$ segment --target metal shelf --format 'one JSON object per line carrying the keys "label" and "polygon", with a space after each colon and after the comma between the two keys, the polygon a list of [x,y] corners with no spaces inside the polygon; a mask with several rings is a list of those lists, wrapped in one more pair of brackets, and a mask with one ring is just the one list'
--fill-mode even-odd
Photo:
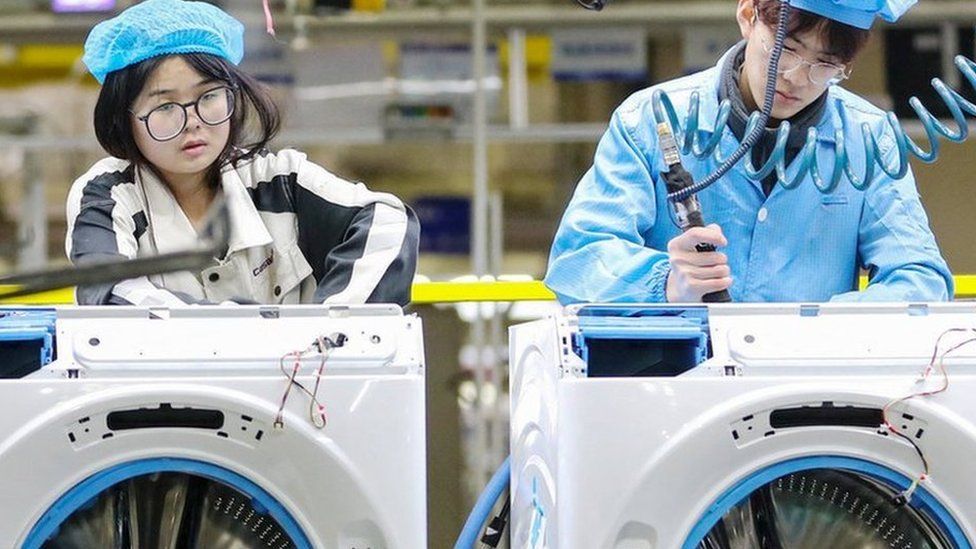
{"label": "metal shelf", "polygon": [[[577,7],[567,0],[565,4],[505,5],[487,6],[485,12],[485,24],[492,29],[516,28],[543,29],[565,26],[636,26],[664,29],[703,23],[731,23],[735,10],[735,2],[725,1],[682,2],[668,1],[639,3],[631,2],[612,4],[602,12],[590,12]],[[330,15],[277,16],[276,25],[281,33],[290,34],[297,27],[305,27],[308,31],[345,32],[414,32],[420,30],[450,30],[469,32],[473,19],[472,8],[451,6],[442,8],[430,7],[394,9],[376,13],[352,12]],[[96,15],[28,13],[24,14],[7,14],[0,16],[0,35],[5,43],[42,39],[49,42],[81,42],[92,26],[105,17]],[[898,25],[906,26],[944,23],[948,21],[959,24],[976,23],[976,2],[953,0],[939,2],[930,0],[915,7]],[[250,26],[263,27],[263,21],[255,16],[243,16],[244,22]]]}
{"label": "metal shelf", "polygon": [[[452,139],[419,136],[408,140],[385,140],[382,130],[374,128],[340,128],[329,134],[318,132],[285,132],[275,139],[274,146],[301,147],[328,145],[390,145],[420,143],[469,143],[473,140],[471,127],[461,127]],[[533,124],[521,129],[502,125],[489,126],[487,136],[490,143],[582,143],[596,144],[608,127],[605,123],[565,123],[561,124]],[[12,148],[33,151],[91,152],[100,150],[100,146],[93,138],[81,137],[46,137],[40,136],[20,137],[0,136],[0,149]],[[907,120],[902,122],[907,134],[923,145],[927,144],[923,127],[918,120]],[[976,120],[969,120],[970,133],[976,133]],[[952,128],[954,121],[942,120]]]}
{"label": "metal shelf", "polygon": [[[407,139],[398,139],[386,140],[380,129],[339,129],[332,135],[324,136],[319,132],[289,132],[274,140],[278,144],[290,146],[341,145],[350,145],[361,144],[365,145],[384,144],[389,145],[419,143],[471,143],[473,138],[472,127],[459,127],[454,136],[449,138],[428,137],[421,135]],[[595,143],[603,134],[607,127],[607,123],[567,123],[565,124],[536,124],[521,128],[514,128],[503,125],[489,125],[487,131],[487,140],[492,143]]]}
{"label": "metal shelf", "polygon": [[[371,128],[338,129],[330,134],[319,132],[284,132],[274,140],[277,146],[366,145],[421,143],[471,143],[473,131],[468,127],[461,127],[454,138],[447,139],[421,136],[411,140],[385,140],[382,130]],[[487,137],[491,143],[594,143],[600,138],[607,127],[605,123],[584,124],[539,124],[517,129],[506,126],[489,126]],[[46,137],[40,136],[18,137],[0,136],[0,149],[12,148],[33,151],[90,152],[101,149],[96,140],[88,137]]]}
{"label": "metal shelf", "polygon": [[105,15],[72,14],[29,13],[31,14],[5,14],[0,17],[0,42],[11,43],[18,43],[30,41],[42,41],[48,43],[82,43],[92,27],[104,19]]}
{"label": "metal shelf", "polygon": [[[494,6],[486,7],[485,22],[489,27],[502,28],[514,27],[540,29],[564,26],[648,26],[671,27],[675,25],[705,22],[729,22],[735,13],[734,5],[727,2],[712,2],[694,3],[662,2],[642,4],[616,4],[601,12],[589,12],[567,2],[565,6],[543,5]],[[410,30],[438,28],[451,28],[467,31],[472,22],[472,11],[465,7],[424,8],[368,14],[352,12],[340,15],[318,16],[297,16],[283,22],[283,28],[293,25],[304,25],[310,30],[340,31],[345,30]]]}

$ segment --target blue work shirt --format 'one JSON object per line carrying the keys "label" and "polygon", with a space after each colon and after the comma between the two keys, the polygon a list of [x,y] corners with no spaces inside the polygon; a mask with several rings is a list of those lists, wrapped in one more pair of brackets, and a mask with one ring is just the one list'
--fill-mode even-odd
{"label": "blue work shirt", "polygon": [[[913,301],[947,301],[953,294],[953,280],[928,224],[911,171],[902,180],[893,180],[878,167],[868,190],[858,191],[844,178],[832,193],[822,194],[808,177],[792,191],[778,184],[767,198],[760,183],[746,177],[744,159],[724,177],[698,195],[706,222],[719,224],[728,241],[726,252],[733,279],[729,294],[738,302]],[[666,245],[681,232],[672,220],[662,173],[665,168],[659,150],[651,98],[657,87],[668,93],[683,123],[692,91],[700,93],[702,143],[712,136],[718,111],[718,89],[723,58],[715,68],[638,92],[617,108],[598,146],[592,168],[583,176],[565,213],[553,243],[545,282],[563,302],[665,302],[670,263]],[[864,175],[865,154],[860,126],[866,121],[878,139],[879,149],[890,166],[897,162],[897,149],[882,111],[861,98],[833,85],[820,123],[817,150],[821,172],[827,178],[834,171],[835,129],[843,128],[854,174]],[[683,155],[683,164],[698,182],[717,169],[718,163],[713,157],[703,160]],[[740,146],[737,137],[725,126],[719,146],[723,159],[728,157]],[[860,268],[868,269],[870,284],[866,290],[857,292]]]}

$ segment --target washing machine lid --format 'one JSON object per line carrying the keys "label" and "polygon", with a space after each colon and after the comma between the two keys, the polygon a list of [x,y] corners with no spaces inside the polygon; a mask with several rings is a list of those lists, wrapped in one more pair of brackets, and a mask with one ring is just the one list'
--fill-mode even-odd
{"label": "washing machine lid", "polygon": [[[567,307],[561,320],[572,338],[598,339],[618,348],[622,357],[631,356],[634,350],[622,348],[635,340],[656,340],[661,349],[681,348],[686,340],[695,337],[697,326],[707,335],[707,343],[697,343],[692,357],[684,361],[696,375],[810,375],[849,375],[854,370],[863,375],[915,374],[930,362],[935,344],[941,335],[955,328],[970,326],[976,307],[973,303],[886,303],[760,304],[722,304],[679,306],[670,304],[576,305]],[[976,346],[957,349],[946,361],[958,373],[976,373]],[[585,365],[600,354],[577,352]],[[711,351],[706,361],[703,353],[706,347]],[[585,350],[587,346],[575,341],[577,347]]]}
{"label": "washing machine lid", "polygon": [[[248,375],[281,376],[281,360],[297,351],[318,349],[319,338],[341,339],[342,343],[329,348],[327,371],[334,374],[399,375],[420,373],[423,367],[423,343],[420,320],[414,315],[405,315],[397,305],[332,305],[254,306],[234,307],[205,306],[168,309],[125,307],[66,307],[57,309],[55,348],[57,359],[33,376],[55,378],[105,378],[161,376],[206,377]],[[317,363],[318,357],[311,353],[302,359],[309,363]],[[207,337],[191,337],[203,333]]]}
{"label": "washing machine lid", "polygon": [[[867,375],[916,374],[931,362],[934,349],[941,336],[957,328],[971,326],[976,307],[972,303],[886,304],[841,303],[819,304],[759,304],[729,307],[710,307],[708,315],[713,356],[704,369],[720,370],[724,364],[735,364],[743,375],[794,375],[798,372],[828,376],[858,374]],[[963,346],[944,360],[958,374],[972,374],[976,358],[976,350]]]}

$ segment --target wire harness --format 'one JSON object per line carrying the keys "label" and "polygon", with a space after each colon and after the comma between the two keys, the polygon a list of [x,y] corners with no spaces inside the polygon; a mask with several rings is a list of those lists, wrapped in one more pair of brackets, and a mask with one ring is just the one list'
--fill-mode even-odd
{"label": "wire harness", "polygon": [[[284,410],[292,388],[296,387],[310,398],[309,409],[309,419],[316,428],[321,429],[327,425],[328,421],[325,405],[318,400],[318,394],[322,378],[324,374],[328,357],[332,349],[344,346],[348,337],[341,333],[335,333],[329,336],[318,336],[306,349],[285,354],[279,361],[279,368],[287,379],[287,384],[281,399],[273,424],[275,429],[284,429]],[[314,387],[310,391],[306,386],[296,379],[300,373],[304,357],[319,354],[320,359],[318,367],[315,372]],[[286,367],[286,362],[289,358],[293,360],[290,372]]]}

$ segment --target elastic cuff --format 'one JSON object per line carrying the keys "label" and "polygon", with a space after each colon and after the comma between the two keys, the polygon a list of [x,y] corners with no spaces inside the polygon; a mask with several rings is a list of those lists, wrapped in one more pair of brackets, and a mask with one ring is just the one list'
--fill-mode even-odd
{"label": "elastic cuff", "polygon": [[649,302],[654,303],[667,303],[667,292],[666,294],[667,282],[671,268],[669,259],[665,258],[652,266],[648,283],[649,292]]}

